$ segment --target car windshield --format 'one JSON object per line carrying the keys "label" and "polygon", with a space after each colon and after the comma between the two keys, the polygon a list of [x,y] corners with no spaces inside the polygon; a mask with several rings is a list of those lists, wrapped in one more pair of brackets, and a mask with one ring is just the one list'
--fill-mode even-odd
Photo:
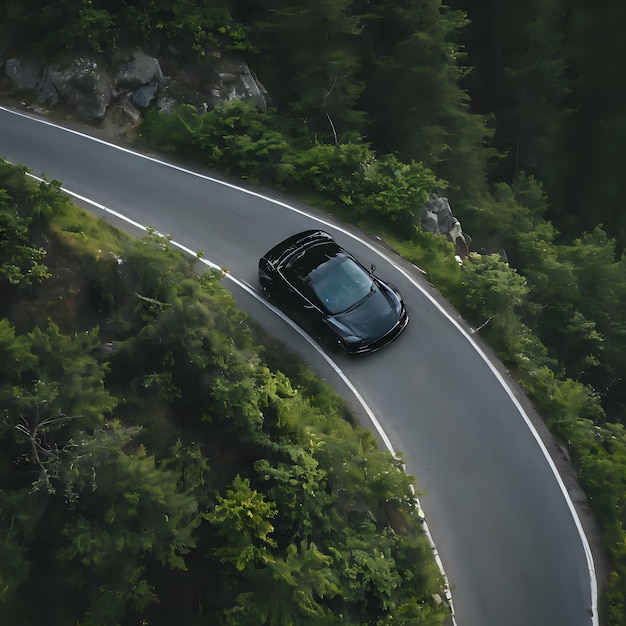
{"label": "car windshield", "polygon": [[341,253],[329,258],[311,271],[308,276],[310,281],[309,285],[317,297],[332,315],[344,312],[355,306],[373,291],[373,282],[370,274],[345,253]]}

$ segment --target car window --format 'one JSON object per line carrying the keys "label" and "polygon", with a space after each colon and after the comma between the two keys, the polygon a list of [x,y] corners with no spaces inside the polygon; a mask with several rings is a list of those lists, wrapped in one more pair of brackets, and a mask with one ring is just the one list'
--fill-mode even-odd
{"label": "car window", "polygon": [[310,287],[320,301],[332,315],[347,311],[368,296],[373,289],[373,282],[370,274],[359,265],[348,255],[340,254],[329,259],[309,272]]}

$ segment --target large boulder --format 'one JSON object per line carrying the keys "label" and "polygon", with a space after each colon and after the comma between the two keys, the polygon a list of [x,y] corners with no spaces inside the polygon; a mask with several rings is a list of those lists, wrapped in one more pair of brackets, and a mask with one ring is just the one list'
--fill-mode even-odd
{"label": "large boulder", "polygon": [[12,58],[6,61],[5,68],[5,72],[12,82],[15,88],[21,91],[33,91],[38,87],[42,74],[41,65],[33,61],[23,60]]}
{"label": "large boulder", "polygon": [[84,120],[101,120],[104,116],[111,99],[114,85],[110,75],[102,63],[92,57],[86,56],[79,56],[66,63],[50,65],[46,69],[45,78],[57,91],[61,99],[78,118]]}
{"label": "large boulder", "polygon": [[270,101],[268,92],[252,73],[245,62],[222,58],[215,67],[215,74],[216,78],[212,83],[210,90],[211,96],[210,108],[214,108],[234,100],[253,100],[259,109],[265,109]]}
{"label": "large boulder", "polygon": [[422,211],[421,222],[422,229],[435,234],[449,234],[455,220],[448,199],[433,194],[426,203]]}
{"label": "large boulder", "polygon": [[462,259],[466,258],[469,254],[469,247],[471,243],[471,239],[468,235],[463,233],[460,222],[453,214],[448,199],[434,194],[432,194],[422,210],[421,221],[421,226],[423,230],[433,233],[447,236],[455,244],[455,255]]}
{"label": "large boulder", "polygon": [[158,85],[154,83],[148,83],[150,84],[144,85],[135,91],[132,98],[133,104],[140,108],[147,108],[155,98],[158,89]]}
{"label": "large boulder", "polygon": [[190,104],[200,111],[212,110],[234,100],[252,100],[259,109],[266,109],[270,102],[269,93],[243,60],[223,54],[216,53],[197,60],[182,59],[177,57],[164,57],[163,62],[164,71],[167,77],[157,96],[157,107],[165,111],[172,110],[172,102]]}
{"label": "large boulder", "polygon": [[147,55],[142,52],[135,52],[128,61],[122,63],[117,72],[115,78],[115,82],[118,87],[133,90],[139,89],[149,84],[157,86],[163,82],[163,75],[159,61],[155,58]]}

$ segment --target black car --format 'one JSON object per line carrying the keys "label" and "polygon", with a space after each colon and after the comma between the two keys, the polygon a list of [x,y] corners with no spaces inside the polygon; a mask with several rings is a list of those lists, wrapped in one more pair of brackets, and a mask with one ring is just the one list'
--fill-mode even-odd
{"label": "black car", "polygon": [[266,295],[308,332],[331,348],[338,346],[353,354],[377,350],[394,340],[407,325],[409,318],[402,298],[394,287],[382,281],[373,274],[374,266],[369,272],[351,255],[339,246],[328,233],[318,230],[310,230],[292,236],[270,250],[259,260],[259,281]]}

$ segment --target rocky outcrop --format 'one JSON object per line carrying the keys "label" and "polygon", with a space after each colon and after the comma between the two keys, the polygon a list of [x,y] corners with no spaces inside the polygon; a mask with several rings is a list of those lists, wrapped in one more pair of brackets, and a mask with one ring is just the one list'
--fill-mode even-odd
{"label": "rocky outcrop", "polygon": [[264,109],[270,104],[270,95],[244,61],[223,55],[205,57],[199,61],[189,64],[177,58],[165,58],[164,64],[168,78],[157,94],[156,107],[164,111],[169,111],[179,103],[184,102],[204,111],[218,108],[228,102],[235,100],[253,100],[259,109]]}
{"label": "rocky outcrop", "polygon": [[166,58],[170,76],[164,76],[160,59],[135,50],[113,62],[88,55],[77,56],[62,63],[43,65],[28,59],[11,58],[6,61],[4,71],[16,90],[34,93],[39,104],[64,106],[73,114],[83,120],[101,120],[108,114],[118,117],[122,111],[122,117],[134,125],[140,122],[142,110],[154,105],[164,111],[171,111],[180,103],[191,104],[201,110],[210,110],[232,100],[250,99],[261,109],[267,108],[270,99],[267,91],[243,61],[219,55],[211,57],[200,64],[196,62],[190,63],[178,58]]}
{"label": "rocky outcrop", "polygon": [[114,85],[101,60],[88,56],[79,56],[64,62],[59,62],[45,66],[32,60],[8,59],[5,68],[5,72],[17,90],[34,92],[39,103],[53,106],[61,102],[71,113],[84,120],[102,119],[111,100]]}
{"label": "rocky outcrop", "polygon": [[132,99],[133,104],[142,109],[148,108],[155,98],[158,89],[158,85],[154,83],[149,83],[151,84],[144,85],[133,92]]}
{"label": "rocky outcrop", "polygon": [[158,86],[162,84],[164,79],[160,64],[156,58],[149,56],[142,52],[135,52],[128,60],[120,65],[115,76],[115,83],[120,88],[132,90],[136,90],[148,85]]}
{"label": "rocky outcrop", "polygon": [[252,99],[260,109],[265,109],[269,102],[269,95],[264,87],[251,72],[247,64],[241,61],[230,61],[224,58],[215,68],[216,79],[211,86],[212,106],[216,107],[233,100]]}
{"label": "rocky outcrop", "polygon": [[102,63],[91,57],[78,57],[66,64],[50,65],[45,68],[41,95],[52,93],[45,90],[45,82],[48,81],[55,88],[59,98],[51,97],[51,101],[55,104],[61,100],[80,120],[99,120],[103,118],[110,103],[114,87],[114,83]]}
{"label": "rocky outcrop", "polygon": [[39,64],[31,61],[22,61],[18,59],[8,59],[5,65],[5,73],[11,80],[16,89],[23,91],[32,91],[36,89],[41,79],[41,69]]}
{"label": "rocky outcrop", "polygon": [[447,235],[450,231],[453,225],[455,219],[452,212],[448,199],[444,197],[440,197],[435,194],[432,194],[422,210],[421,222],[421,226],[423,230],[436,234],[442,234]]}
{"label": "rocky outcrop", "polygon": [[437,195],[433,193],[422,210],[421,221],[421,226],[423,230],[436,234],[446,235],[455,245],[455,254],[460,259],[465,259],[469,254],[469,247],[471,243],[471,239],[468,235],[463,233],[461,225],[458,219],[454,217],[448,199]]}

